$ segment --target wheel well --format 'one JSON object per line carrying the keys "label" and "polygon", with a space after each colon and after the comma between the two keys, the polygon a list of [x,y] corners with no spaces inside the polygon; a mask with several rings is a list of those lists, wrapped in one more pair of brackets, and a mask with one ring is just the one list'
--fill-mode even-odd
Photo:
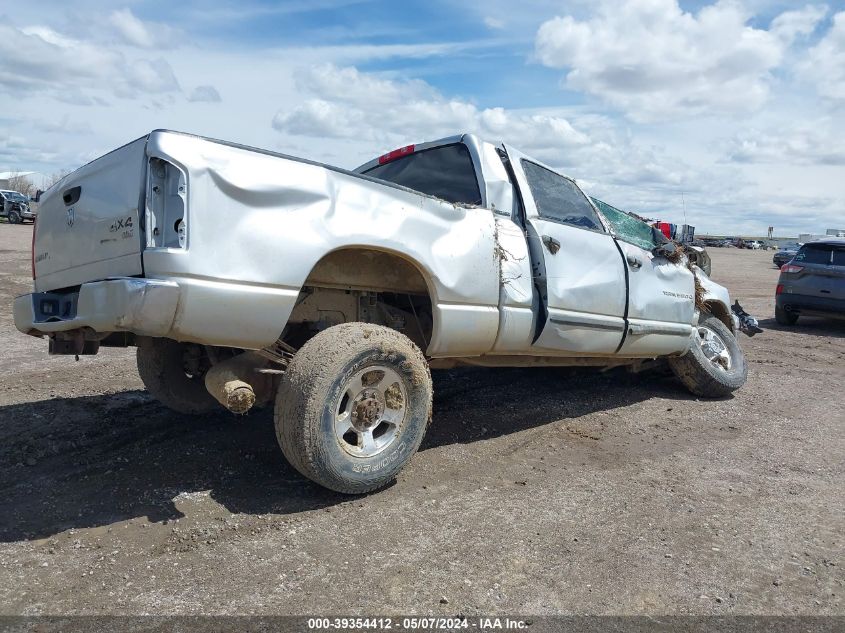
{"label": "wheel well", "polygon": [[404,333],[424,351],[430,342],[433,330],[433,294],[426,278],[416,264],[397,254],[368,248],[347,248],[328,253],[314,266],[305,282],[296,306],[289,320],[287,329],[291,343],[297,346],[321,330],[340,323],[357,321],[381,324]]}
{"label": "wheel well", "polygon": [[704,305],[707,311],[724,323],[727,328],[732,332],[734,331],[734,325],[729,311],[721,302],[712,300],[704,301]]}
{"label": "wheel well", "polygon": [[330,288],[368,290],[380,292],[397,292],[430,296],[430,290],[425,278],[416,265],[396,254],[372,249],[358,248],[348,248],[334,251],[324,256],[313,268],[304,285],[308,286]]}

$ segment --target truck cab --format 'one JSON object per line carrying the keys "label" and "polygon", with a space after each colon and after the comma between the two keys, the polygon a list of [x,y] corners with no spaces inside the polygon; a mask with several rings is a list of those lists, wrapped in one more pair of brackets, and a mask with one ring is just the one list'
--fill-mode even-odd
{"label": "truck cab", "polygon": [[641,221],[609,205],[593,203],[574,180],[507,145],[484,142],[472,133],[418,145],[409,145],[383,155],[357,168],[356,172],[405,186],[456,204],[483,207],[494,213],[501,247],[502,278],[499,333],[492,354],[568,354],[631,357],[682,353],[688,348],[694,322],[696,282],[693,270],[668,259],[671,255],[660,250],[667,241]]}

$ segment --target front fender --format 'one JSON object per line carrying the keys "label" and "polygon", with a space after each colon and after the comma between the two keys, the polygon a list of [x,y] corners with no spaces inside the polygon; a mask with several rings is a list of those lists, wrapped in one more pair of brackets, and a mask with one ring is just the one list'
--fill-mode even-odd
{"label": "front fender", "polygon": [[702,289],[701,294],[697,298],[699,305],[704,305],[712,314],[718,318],[735,334],[739,325],[738,320],[730,309],[731,301],[728,289],[712,280],[697,266],[693,266],[692,269],[695,276],[697,285]]}

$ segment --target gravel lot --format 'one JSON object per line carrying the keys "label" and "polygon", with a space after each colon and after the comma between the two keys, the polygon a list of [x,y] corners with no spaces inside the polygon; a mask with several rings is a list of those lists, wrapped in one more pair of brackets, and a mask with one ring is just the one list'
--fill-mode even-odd
{"label": "gravel lot", "polygon": [[714,274],[768,331],[740,341],[750,362],[749,382],[735,397],[717,401],[695,400],[669,375],[564,370],[459,370],[435,374],[435,419],[423,447],[393,487],[362,499],[339,496],[309,483],[288,466],[277,447],[269,410],[237,419],[224,411],[200,420],[170,413],[146,395],[134,368],[134,350],[106,350],[96,357],[48,357],[46,342],[19,334],[12,325],[11,298],[30,290],[30,226],[0,224],[0,607],[5,614],[478,614],[844,614],[845,533],[845,324],[805,318],[788,332],[773,324],[773,295],[777,273],[767,252],[712,249]]}

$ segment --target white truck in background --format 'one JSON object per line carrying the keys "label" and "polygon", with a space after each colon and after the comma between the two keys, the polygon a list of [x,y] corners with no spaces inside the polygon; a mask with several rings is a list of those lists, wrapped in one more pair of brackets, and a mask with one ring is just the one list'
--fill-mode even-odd
{"label": "white truck in background", "polygon": [[652,359],[665,358],[686,387],[699,396],[722,397],[744,384],[748,367],[734,335],[739,326],[726,289],[715,283],[651,228],[599,210],[572,180],[507,145],[496,145],[467,134],[395,150],[352,172],[271,152],[170,131],[155,131],[80,168],[43,194],[33,241],[34,292],[15,299],[15,324],[23,333],[48,338],[52,354],[95,354],[101,345],[136,347],[140,375],[151,394],[175,411],[199,414],[221,404],[237,414],[274,400],[277,435],[284,455],[302,474],[333,490],[360,494],[388,485],[419,447],[431,416],[432,386],[429,369],[464,364],[487,366],[640,366]]}

